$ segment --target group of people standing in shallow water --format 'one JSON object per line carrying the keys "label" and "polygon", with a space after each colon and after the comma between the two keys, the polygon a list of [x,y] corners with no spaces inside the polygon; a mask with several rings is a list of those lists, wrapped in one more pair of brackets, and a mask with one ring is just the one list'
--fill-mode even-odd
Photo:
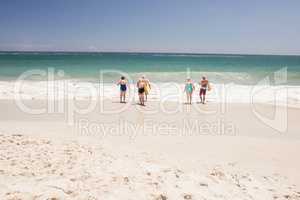
{"label": "group of people standing in shallow water", "polygon": [[[145,101],[147,101],[147,97],[151,89],[151,85],[149,80],[144,77],[146,76],[142,76],[137,82],[137,85],[139,100],[140,105],[145,106]],[[200,87],[199,95],[200,99],[200,103],[205,104],[205,101],[206,91],[212,90],[211,89],[209,82],[206,78],[207,77],[203,76],[199,83]],[[186,94],[187,100],[187,104],[192,104],[192,97],[195,90],[195,86],[191,78],[187,78],[185,86],[184,91]],[[122,75],[120,79],[117,83],[120,87],[120,103],[126,103],[125,98],[126,100],[126,93],[128,86],[129,88],[127,79],[123,76]]]}

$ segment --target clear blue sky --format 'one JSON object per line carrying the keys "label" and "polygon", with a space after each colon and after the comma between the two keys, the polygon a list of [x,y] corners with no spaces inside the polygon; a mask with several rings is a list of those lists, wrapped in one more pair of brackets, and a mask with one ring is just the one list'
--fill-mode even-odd
{"label": "clear blue sky", "polygon": [[245,53],[294,54],[300,54],[300,0],[223,0],[127,0],[40,0],[0,0],[0,50],[82,51],[152,51],[175,52],[224,53]]}

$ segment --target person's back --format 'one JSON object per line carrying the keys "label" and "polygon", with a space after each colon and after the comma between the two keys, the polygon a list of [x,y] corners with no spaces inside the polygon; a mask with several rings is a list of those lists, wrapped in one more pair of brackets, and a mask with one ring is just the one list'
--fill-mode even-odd
{"label": "person's back", "polygon": [[123,75],[118,82],[117,85],[120,85],[120,102],[123,103],[125,102],[125,98],[127,87],[127,81],[125,77]]}
{"label": "person's back", "polygon": [[202,79],[200,83],[200,92],[199,94],[201,103],[205,104],[203,103],[205,103],[205,97],[207,88],[208,90],[209,83],[207,79],[205,78],[207,77],[202,77]]}
{"label": "person's back", "polygon": [[192,96],[194,89],[194,85],[191,79],[189,78],[188,78],[185,85],[185,91],[187,95],[187,103],[190,104],[192,103]]}
{"label": "person's back", "polygon": [[121,91],[126,91],[127,89],[127,82],[124,78],[124,80],[121,80],[120,83],[120,87]]}
{"label": "person's back", "polygon": [[206,89],[207,89],[208,85],[208,80],[204,79],[206,80],[201,80],[201,88]]}
{"label": "person's back", "polygon": [[144,101],[145,85],[145,81],[143,79],[139,79],[137,83],[138,91],[139,98],[141,106],[142,105],[144,105]]}
{"label": "person's back", "polygon": [[143,80],[139,80],[137,83],[137,87],[140,88],[144,88],[145,86],[145,82]]}
{"label": "person's back", "polygon": [[126,80],[125,79],[121,79],[120,81],[120,85],[126,85]]}
{"label": "person's back", "polygon": [[186,84],[185,88],[186,92],[191,93],[193,92],[193,84],[190,82],[186,83]]}

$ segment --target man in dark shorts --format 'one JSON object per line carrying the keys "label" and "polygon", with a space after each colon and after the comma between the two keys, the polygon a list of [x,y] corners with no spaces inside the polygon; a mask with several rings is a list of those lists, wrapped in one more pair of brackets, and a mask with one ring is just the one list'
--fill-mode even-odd
{"label": "man in dark shorts", "polygon": [[143,79],[139,79],[137,83],[138,93],[139,97],[140,105],[144,106],[145,104],[144,105],[145,99],[145,81]]}
{"label": "man in dark shorts", "polygon": [[200,92],[199,94],[201,103],[203,104],[205,103],[205,99],[206,91],[208,88],[208,84],[209,84],[207,79],[205,79],[207,78],[203,76],[201,81],[200,82]]}

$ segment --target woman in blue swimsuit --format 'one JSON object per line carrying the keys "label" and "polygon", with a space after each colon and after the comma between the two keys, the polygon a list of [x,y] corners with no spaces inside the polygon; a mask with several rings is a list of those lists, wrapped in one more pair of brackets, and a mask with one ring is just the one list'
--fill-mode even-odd
{"label": "woman in blue swimsuit", "polygon": [[117,85],[121,86],[120,87],[120,103],[126,103],[125,99],[126,97],[127,85],[127,81],[125,77],[123,75],[118,82]]}
{"label": "woman in blue swimsuit", "polygon": [[192,104],[192,96],[193,92],[195,89],[194,85],[191,79],[189,77],[186,81],[185,87],[185,91],[187,96],[187,102],[188,104]]}

